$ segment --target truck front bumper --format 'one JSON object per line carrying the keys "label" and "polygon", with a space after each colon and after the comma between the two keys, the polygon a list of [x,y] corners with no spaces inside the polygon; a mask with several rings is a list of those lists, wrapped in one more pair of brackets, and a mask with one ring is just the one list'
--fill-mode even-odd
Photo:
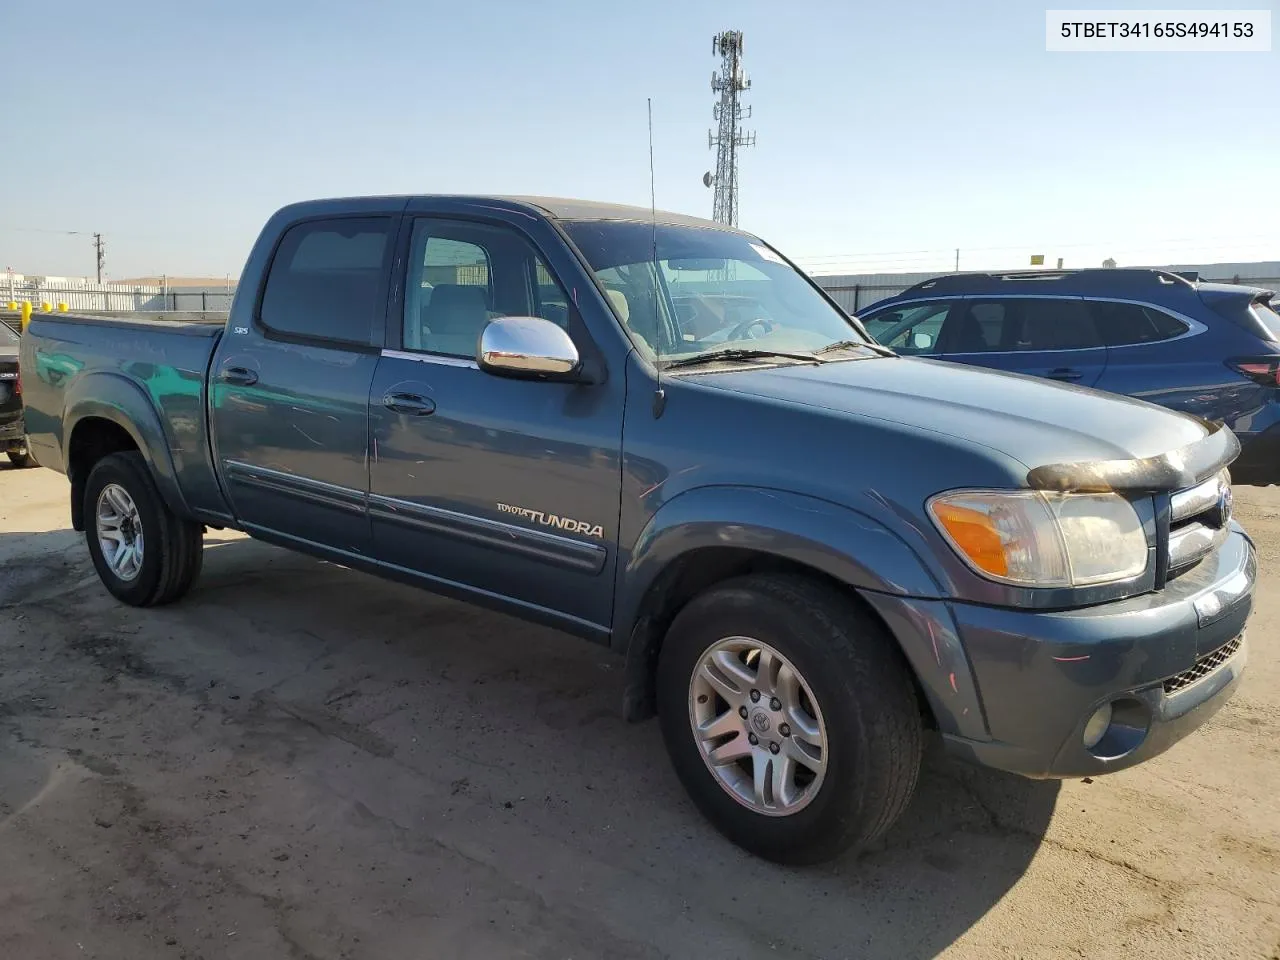
{"label": "truck front bumper", "polygon": [[1244,627],[1251,610],[1256,571],[1255,549],[1244,531],[1236,524],[1220,549],[1157,593],[1083,609],[1055,612],[992,608],[958,603],[950,605],[954,628],[968,658],[989,738],[942,731],[949,750],[976,763],[1033,777],[1077,777],[1101,774],[1132,766],[1158,755],[1206,721],[1230,698],[1240,681],[1248,655]]}

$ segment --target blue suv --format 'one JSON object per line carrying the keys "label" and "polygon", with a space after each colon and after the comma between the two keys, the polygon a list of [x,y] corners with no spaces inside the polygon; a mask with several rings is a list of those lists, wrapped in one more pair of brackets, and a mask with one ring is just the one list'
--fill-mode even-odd
{"label": "blue suv", "polygon": [[1037,376],[1131,396],[1229,426],[1241,441],[1242,453],[1231,469],[1234,482],[1264,485],[1280,482],[1280,319],[1271,290],[1248,286],[1201,282],[1193,277],[1151,269],[1090,269],[1067,271],[942,275],[873,305],[858,316],[874,339],[898,352]]}

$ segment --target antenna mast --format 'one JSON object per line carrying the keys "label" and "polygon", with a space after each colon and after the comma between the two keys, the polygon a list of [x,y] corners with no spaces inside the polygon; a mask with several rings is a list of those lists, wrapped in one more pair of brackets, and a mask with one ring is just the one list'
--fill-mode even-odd
{"label": "antenna mast", "polygon": [[725,31],[713,37],[713,54],[721,58],[720,70],[713,73],[711,87],[720,97],[713,109],[713,116],[718,122],[718,131],[708,133],[708,148],[715,147],[717,152],[716,171],[714,175],[709,172],[703,176],[704,185],[714,187],[713,220],[736,227],[738,220],[738,147],[755,146],[755,132],[747,133],[741,128],[741,120],[751,117],[751,108],[742,106],[740,95],[752,86],[742,69],[743,35],[742,31]]}

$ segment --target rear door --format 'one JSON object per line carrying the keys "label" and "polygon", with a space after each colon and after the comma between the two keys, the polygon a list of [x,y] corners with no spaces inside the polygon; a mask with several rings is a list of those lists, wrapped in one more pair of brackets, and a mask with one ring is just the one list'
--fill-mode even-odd
{"label": "rear door", "polygon": [[368,397],[380,349],[398,217],[361,215],[305,220],[286,229],[274,253],[249,326],[233,323],[221,342],[210,373],[213,443],[220,473],[236,516],[248,527],[357,553],[368,551],[370,534],[367,510]]}
{"label": "rear door", "polygon": [[1093,386],[1098,382],[1107,364],[1107,352],[1090,312],[1080,297],[1004,297],[965,297],[949,315],[942,331],[940,349],[943,359],[1042,377],[1083,386]]}
{"label": "rear door", "polygon": [[1205,325],[1186,317],[1176,316],[1157,306],[1131,301],[1092,299],[1087,303],[1108,346],[1108,365],[1098,387],[1109,391],[1132,396],[1209,419],[1234,420],[1241,410],[1255,406],[1260,388],[1234,374],[1223,361],[1232,351],[1228,344],[1215,351],[1213,341]]}

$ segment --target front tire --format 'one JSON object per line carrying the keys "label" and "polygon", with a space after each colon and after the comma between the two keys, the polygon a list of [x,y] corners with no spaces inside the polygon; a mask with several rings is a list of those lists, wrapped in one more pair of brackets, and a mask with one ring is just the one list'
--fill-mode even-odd
{"label": "front tire", "polygon": [[85,537],[93,563],[103,584],[118,600],[137,607],[168,604],[184,595],[198,577],[203,561],[202,525],[176,515],[163,500],[141,454],[132,451],[108,455],[96,463],[85,483],[84,498]]}
{"label": "front tire", "polygon": [[659,653],[657,685],[659,715],[666,745],[677,773],[698,808],[727,838],[756,855],[781,863],[808,865],[866,847],[888,830],[909,803],[918,775],[923,747],[923,727],[915,687],[895,640],[872,614],[834,588],[794,575],[751,575],[719,585],[691,601],[674,620]]}

